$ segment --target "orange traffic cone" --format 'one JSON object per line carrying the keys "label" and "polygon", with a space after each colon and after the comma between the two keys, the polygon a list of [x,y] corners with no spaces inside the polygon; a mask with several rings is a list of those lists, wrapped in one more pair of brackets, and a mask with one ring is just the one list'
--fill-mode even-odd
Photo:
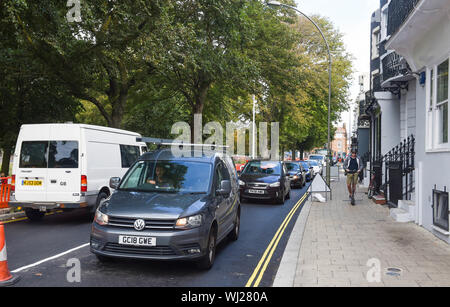
{"label": "orange traffic cone", "polygon": [[6,242],[5,237],[4,226],[1,222],[0,225],[0,287],[4,286],[8,286],[12,285],[17,282],[19,278],[17,276],[15,277],[11,275],[8,268],[7,261]]}

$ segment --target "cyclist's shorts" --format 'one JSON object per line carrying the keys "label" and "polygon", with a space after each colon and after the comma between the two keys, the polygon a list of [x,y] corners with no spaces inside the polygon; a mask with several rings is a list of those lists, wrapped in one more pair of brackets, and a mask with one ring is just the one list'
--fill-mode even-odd
{"label": "cyclist's shorts", "polygon": [[358,182],[358,180],[359,174],[357,173],[352,174],[348,173],[347,176],[347,185],[354,184],[355,186]]}

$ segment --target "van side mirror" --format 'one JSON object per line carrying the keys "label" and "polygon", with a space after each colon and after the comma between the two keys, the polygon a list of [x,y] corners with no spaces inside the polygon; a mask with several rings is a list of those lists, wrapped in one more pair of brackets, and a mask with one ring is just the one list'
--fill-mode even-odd
{"label": "van side mirror", "polygon": [[115,190],[117,189],[120,183],[121,179],[120,177],[112,177],[111,179],[110,177],[110,180],[109,184],[110,188],[114,189]]}
{"label": "van side mirror", "polygon": [[220,195],[225,196],[229,195],[231,192],[231,181],[229,180],[222,180],[221,183],[220,189],[216,191],[216,194]]}

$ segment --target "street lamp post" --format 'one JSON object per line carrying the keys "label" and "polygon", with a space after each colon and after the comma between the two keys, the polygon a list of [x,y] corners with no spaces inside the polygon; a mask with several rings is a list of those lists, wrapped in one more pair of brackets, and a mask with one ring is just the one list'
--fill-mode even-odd
{"label": "street lamp post", "polygon": [[328,107],[328,128],[327,149],[328,155],[327,159],[326,176],[326,180],[329,186],[330,182],[330,174],[331,152],[331,110],[331,95],[332,73],[332,61],[331,54],[328,42],[323,32],[316,22],[308,16],[296,8],[296,7],[281,3],[278,1],[270,1],[266,4],[270,6],[275,6],[288,8],[293,10],[300,14],[309,20],[317,29],[320,33],[326,45],[328,54],[329,68],[328,70],[329,74],[329,84]]}
{"label": "street lamp post", "polygon": [[252,159],[256,159],[256,123],[255,119],[256,115],[256,98],[254,94],[252,98],[253,102],[253,109],[252,128]]}

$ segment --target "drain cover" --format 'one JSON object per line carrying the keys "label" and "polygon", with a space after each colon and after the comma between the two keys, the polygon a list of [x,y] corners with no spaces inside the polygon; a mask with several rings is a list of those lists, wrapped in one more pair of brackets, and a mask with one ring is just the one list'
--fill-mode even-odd
{"label": "drain cover", "polygon": [[386,271],[386,275],[393,276],[400,276],[402,272],[402,269],[398,268],[387,268]]}

